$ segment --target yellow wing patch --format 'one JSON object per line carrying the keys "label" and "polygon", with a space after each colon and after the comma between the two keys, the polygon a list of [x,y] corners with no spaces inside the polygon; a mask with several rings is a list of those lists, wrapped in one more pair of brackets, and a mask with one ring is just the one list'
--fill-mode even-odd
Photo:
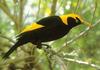
{"label": "yellow wing patch", "polygon": [[30,24],[32,25],[25,26],[27,27],[23,30],[22,30],[21,34],[22,33],[30,31],[37,29],[44,27],[45,26],[35,23]]}
{"label": "yellow wing patch", "polygon": [[68,25],[67,20],[68,15],[67,17],[67,15],[64,15],[60,16],[60,17],[62,21],[65,25]]}

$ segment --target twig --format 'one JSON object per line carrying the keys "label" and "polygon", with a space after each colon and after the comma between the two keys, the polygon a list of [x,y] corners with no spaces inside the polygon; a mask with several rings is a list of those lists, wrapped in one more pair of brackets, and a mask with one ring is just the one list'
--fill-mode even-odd
{"label": "twig", "polygon": [[97,9],[97,1],[95,1],[95,5],[92,18],[91,21],[92,23],[94,18],[95,18],[95,14]]}
{"label": "twig", "polygon": [[[20,28],[21,24],[19,23],[22,23],[23,11],[23,2],[25,1],[20,0],[20,4],[19,2],[20,6],[20,11],[17,19],[17,14],[16,16],[10,13],[10,11],[5,1],[1,2],[0,3],[0,7],[5,14],[15,23],[16,27],[16,28],[19,32],[20,30],[21,26]],[[15,14],[16,14],[16,13],[15,12]]]}
{"label": "twig", "polygon": [[[13,43],[15,43],[15,41],[8,37],[1,34],[0,33],[0,37],[1,37],[8,40]],[[21,49],[22,50],[27,53],[28,53],[28,51],[22,47],[20,47]]]}
{"label": "twig", "polygon": [[13,0],[14,3],[17,3],[19,1],[17,0]]}
{"label": "twig", "polygon": [[2,61],[0,63],[0,67],[3,67],[8,64],[12,63],[16,63],[26,60],[28,58],[34,57],[32,56],[28,56],[26,57],[13,59],[4,60],[3,58]]}
{"label": "twig", "polygon": [[[14,15],[12,16],[15,16],[16,21],[14,21],[15,23],[15,25],[17,32],[20,32],[22,27],[23,19],[23,17],[24,5],[25,0],[20,0],[17,2],[18,1],[14,1]],[[19,13],[18,10],[18,6],[19,8]],[[17,15],[17,13],[18,13],[18,14]]]}
{"label": "twig", "polygon": [[[68,42],[64,44],[58,51],[59,53],[64,47],[65,49],[66,45],[68,45],[75,41],[81,37],[91,29],[91,28],[87,27],[87,28],[75,37],[68,41],[66,41]],[[94,23],[92,29],[94,27],[98,24],[100,23],[100,18],[95,24]]]}
{"label": "twig", "polygon": [[15,17],[11,14],[7,7],[5,6],[1,3],[0,2],[0,7],[6,15],[9,15],[7,16],[11,18],[10,19],[14,22],[16,21]]}
{"label": "twig", "polygon": [[53,0],[51,8],[51,15],[50,13],[51,17],[53,15],[55,15],[56,10],[57,0]]}
{"label": "twig", "polygon": [[10,9],[9,9],[7,4],[6,1],[7,0],[2,0],[2,4],[5,6],[8,11],[10,11]]}
{"label": "twig", "polygon": [[65,2],[66,4],[65,0],[62,0],[60,3],[59,7],[58,7],[56,12],[55,13],[55,14],[59,12],[60,8],[64,5]]}
{"label": "twig", "polygon": [[[56,57],[60,59],[61,63],[66,60],[70,62],[75,62],[79,64],[87,65],[97,69],[100,69],[100,66],[92,63],[87,62],[80,60],[69,58],[64,57],[65,55],[64,56],[60,55],[56,52],[53,51],[54,53],[53,57],[55,54]],[[66,65],[65,68],[67,68]],[[63,64],[64,64],[64,63],[63,62]]]}
{"label": "twig", "polygon": [[77,1],[77,6],[75,8],[74,13],[76,13],[78,8],[80,5],[80,0]]}
{"label": "twig", "polygon": [[[70,62],[75,62],[79,64],[87,65],[97,69],[100,69],[100,66],[92,63],[87,62],[80,60],[69,58],[64,57],[65,55],[64,56],[60,55],[59,55],[56,51],[54,55],[58,57],[59,58],[61,59],[59,60],[65,61],[66,60]],[[54,52],[54,51],[53,50],[53,52]]]}
{"label": "twig", "polygon": [[51,58],[52,57],[47,54],[50,54],[49,49],[49,47],[47,51],[47,49],[44,49],[46,57],[47,57],[48,65],[50,70],[53,70],[52,65]]}
{"label": "twig", "polygon": [[41,0],[39,0],[38,9],[37,15],[36,18],[38,19],[40,11]]}
{"label": "twig", "polygon": [[[18,63],[22,62],[26,60],[29,60],[29,62],[26,62],[26,64],[29,63],[29,64],[32,63],[34,64],[30,64],[35,67],[36,67],[37,70],[40,70],[41,69],[39,63],[38,65],[38,60],[41,58],[36,58],[33,56],[26,56],[22,58],[19,58],[21,57],[13,59],[3,60],[0,62],[0,67],[4,67],[9,64],[14,63]],[[24,68],[23,70],[25,70]],[[29,68],[28,70],[30,70]],[[31,60],[32,61],[30,61],[30,60]],[[28,66],[29,66],[30,65],[28,65]]]}
{"label": "twig", "polygon": [[58,56],[56,56],[57,61],[60,61],[58,63],[60,64],[61,70],[67,70],[67,67],[62,59]]}
{"label": "twig", "polygon": [[23,21],[23,17],[24,5],[24,0],[19,0],[19,5],[20,9],[19,14],[19,19],[18,17],[19,21],[19,29],[22,30],[20,29]]}
{"label": "twig", "polygon": [[[5,14],[15,23],[17,31],[18,30],[19,30],[17,23],[18,24],[19,23],[18,20],[15,15],[11,14],[11,13],[6,3],[5,2],[4,0],[3,3],[0,3],[0,7]],[[5,5],[6,5],[6,6],[5,7]]]}
{"label": "twig", "polygon": [[13,43],[15,43],[15,41],[14,41],[10,38],[4,35],[0,34],[0,38],[1,37],[8,40]]}
{"label": "twig", "polygon": [[75,62],[79,64],[82,64],[90,66],[97,69],[100,69],[100,66],[95,64],[83,61],[74,59],[68,58],[63,58],[63,59],[71,62]]}

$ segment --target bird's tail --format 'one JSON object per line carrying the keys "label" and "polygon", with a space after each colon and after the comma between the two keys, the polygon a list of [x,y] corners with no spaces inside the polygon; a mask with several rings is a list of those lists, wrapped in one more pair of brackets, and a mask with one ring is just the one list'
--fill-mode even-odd
{"label": "bird's tail", "polygon": [[7,51],[3,57],[3,59],[7,59],[14,50],[15,50],[20,46],[26,43],[22,43],[18,41],[18,42],[14,44],[16,45],[14,45]]}

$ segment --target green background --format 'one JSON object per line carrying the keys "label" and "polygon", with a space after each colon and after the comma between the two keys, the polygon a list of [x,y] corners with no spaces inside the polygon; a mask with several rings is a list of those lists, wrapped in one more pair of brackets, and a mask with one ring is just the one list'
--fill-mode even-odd
{"label": "green background", "polygon": [[[0,70],[99,70],[100,68],[100,4],[100,0],[0,0]],[[83,24],[72,29],[69,33],[69,34],[62,38],[58,40],[51,42],[46,43],[48,44],[52,47],[46,51],[48,52],[46,52],[42,49],[39,49],[35,48],[35,46],[30,43],[27,44],[18,48],[10,57],[9,59],[5,60],[2,59],[2,57],[7,50],[16,42],[16,37],[24,27],[28,25],[41,19],[41,18],[53,15],[61,15],[67,14],[71,13],[76,13],[80,15],[84,20],[94,25],[91,29],[87,29],[88,27]]]}

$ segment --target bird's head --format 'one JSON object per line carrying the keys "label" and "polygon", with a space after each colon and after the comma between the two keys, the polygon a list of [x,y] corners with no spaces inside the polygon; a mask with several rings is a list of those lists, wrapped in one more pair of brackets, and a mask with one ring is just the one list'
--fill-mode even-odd
{"label": "bird's head", "polygon": [[61,20],[62,18],[63,23],[69,26],[73,27],[83,23],[84,24],[90,27],[91,27],[93,26],[89,23],[83,20],[79,15],[73,13],[71,14],[60,16]]}

